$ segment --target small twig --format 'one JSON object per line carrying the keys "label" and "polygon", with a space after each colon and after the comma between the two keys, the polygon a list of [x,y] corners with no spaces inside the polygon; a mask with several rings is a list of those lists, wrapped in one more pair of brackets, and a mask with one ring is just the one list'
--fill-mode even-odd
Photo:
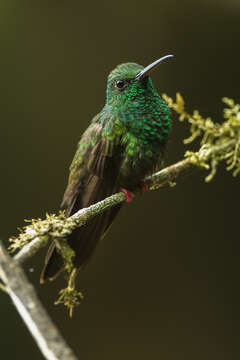
{"label": "small twig", "polygon": [[0,277],[5,285],[8,294],[11,298],[15,307],[25,323],[43,355],[48,360],[77,360],[77,358],[68,346],[51,320],[37,297],[33,287],[28,281],[23,271],[18,263],[7,254],[3,246],[0,241]]}
{"label": "small twig", "polygon": [[165,185],[171,185],[172,182],[181,174],[185,173],[192,165],[191,160],[187,158],[165,168],[154,174],[150,176],[145,179],[145,182],[148,186],[150,190],[155,190]]}
{"label": "small twig", "polygon": [[31,257],[35,255],[38,251],[39,250],[47,244],[42,238],[38,237],[37,237],[29,243],[24,246],[13,258],[21,264],[26,260]]}

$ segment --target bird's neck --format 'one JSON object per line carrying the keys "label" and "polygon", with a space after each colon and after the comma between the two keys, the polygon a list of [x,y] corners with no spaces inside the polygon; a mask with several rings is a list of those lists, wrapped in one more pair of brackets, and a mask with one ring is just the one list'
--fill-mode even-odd
{"label": "bird's neck", "polygon": [[130,132],[134,136],[142,140],[146,143],[151,142],[158,142],[166,139],[171,128],[170,110],[164,100],[163,101],[155,91],[149,94],[145,94],[141,97],[138,96],[137,100],[131,99],[128,97],[123,101],[121,106],[111,106],[111,111],[116,119],[123,125],[127,132]]}

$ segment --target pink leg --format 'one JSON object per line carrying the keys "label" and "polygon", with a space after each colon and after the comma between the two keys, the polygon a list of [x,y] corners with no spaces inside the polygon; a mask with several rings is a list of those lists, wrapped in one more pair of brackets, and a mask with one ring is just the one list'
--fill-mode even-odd
{"label": "pink leg", "polygon": [[126,202],[128,202],[128,203],[132,201],[134,197],[134,194],[130,191],[126,189],[120,187],[118,190],[119,191],[124,193],[126,198]]}
{"label": "pink leg", "polygon": [[142,180],[141,182],[140,180],[140,186],[141,190],[143,193],[147,191],[148,189],[148,187],[146,183]]}

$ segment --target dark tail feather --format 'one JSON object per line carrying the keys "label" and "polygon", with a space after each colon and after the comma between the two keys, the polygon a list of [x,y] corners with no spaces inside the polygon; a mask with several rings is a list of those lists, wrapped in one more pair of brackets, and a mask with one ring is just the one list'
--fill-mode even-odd
{"label": "dark tail feather", "polygon": [[48,250],[45,260],[45,264],[40,277],[40,283],[44,283],[47,279],[51,281],[55,279],[62,270],[63,262],[61,257],[56,250],[54,242],[52,242]]}

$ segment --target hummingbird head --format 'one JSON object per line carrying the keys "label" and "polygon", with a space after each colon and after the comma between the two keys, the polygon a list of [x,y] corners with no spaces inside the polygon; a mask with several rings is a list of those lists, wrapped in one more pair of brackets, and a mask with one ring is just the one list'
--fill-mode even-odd
{"label": "hummingbird head", "polygon": [[173,56],[174,55],[167,55],[157,60],[146,67],[144,67],[135,63],[126,63],[118,65],[108,76],[107,91],[107,104],[112,105],[118,107],[118,106],[122,107],[123,104],[133,101],[136,103],[138,100],[142,101],[143,96],[150,95],[154,90],[149,74],[152,70],[156,68],[160,63],[162,61]]}
{"label": "hummingbird head", "polygon": [[[157,60],[145,68],[135,63],[127,63],[118,65],[109,75],[107,86],[107,98],[105,108],[113,114],[117,124],[122,124],[125,130],[137,138],[141,138],[145,143],[165,140],[171,128],[170,111],[165,101],[159,95],[155,89],[149,74],[161,61],[172,56],[171,54]],[[111,132],[107,126],[105,132]]]}

